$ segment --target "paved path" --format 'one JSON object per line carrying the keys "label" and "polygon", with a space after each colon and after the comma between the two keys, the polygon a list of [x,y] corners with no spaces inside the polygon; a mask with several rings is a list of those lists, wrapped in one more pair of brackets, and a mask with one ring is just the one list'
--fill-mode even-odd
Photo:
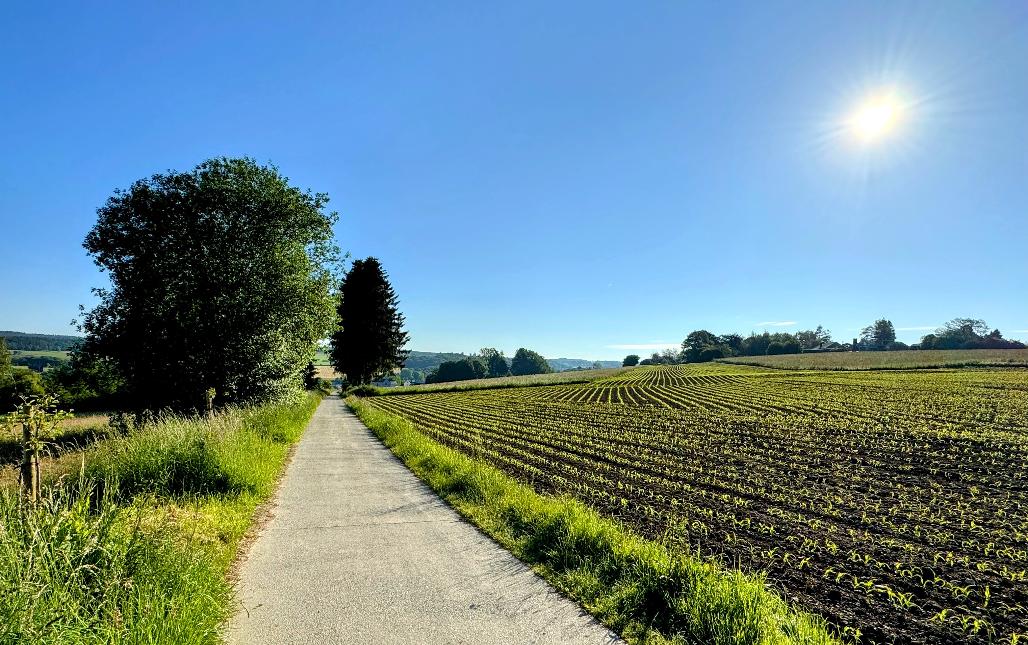
{"label": "paved path", "polygon": [[563,598],[527,567],[460,518],[396,459],[336,396],[323,400],[299,445],[277,495],[273,517],[252,546],[242,566],[237,591],[242,607],[228,627],[227,642],[244,644],[331,643],[469,643],[480,644],[557,643],[615,643],[620,641],[573,603]]}

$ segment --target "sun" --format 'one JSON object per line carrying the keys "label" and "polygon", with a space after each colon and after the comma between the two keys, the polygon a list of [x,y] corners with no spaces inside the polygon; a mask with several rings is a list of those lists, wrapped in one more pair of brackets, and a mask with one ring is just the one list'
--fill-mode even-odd
{"label": "sun", "polygon": [[882,94],[866,100],[853,114],[848,122],[849,129],[858,139],[866,143],[877,141],[894,131],[902,116],[902,106],[893,94]]}

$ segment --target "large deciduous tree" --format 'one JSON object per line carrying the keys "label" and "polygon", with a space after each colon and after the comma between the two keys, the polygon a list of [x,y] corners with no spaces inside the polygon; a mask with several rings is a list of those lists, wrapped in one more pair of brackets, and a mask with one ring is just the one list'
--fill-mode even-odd
{"label": "large deciduous tree", "polygon": [[896,333],[893,323],[885,318],[876,320],[873,324],[866,327],[861,331],[860,344],[862,349],[881,350],[888,349],[891,344],[895,343],[896,339]]}
{"label": "large deciduous tree", "polygon": [[206,390],[214,388],[218,403],[253,402],[277,399],[301,387],[301,372],[314,355],[317,342],[332,330],[334,269],[338,256],[332,229],[337,214],[324,210],[329,197],[292,187],[274,166],[261,166],[251,159],[211,158],[188,172],[168,172],[135,182],[129,189],[116,191],[98,211],[98,220],[83,244],[98,266],[110,275],[111,287],[96,290],[101,302],[84,316],[81,328],[88,334],[82,352],[111,361],[123,377],[129,400],[139,407],[197,408],[204,404]]}
{"label": "large deciduous tree", "polygon": [[502,351],[492,348],[483,348],[478,352],[482,358],[487,370],[487,377],[494,378],[509,376],[510,366]]}
{"label": "large deciduous tree", "polygon": [[512,375],[525,375],[551,373],[552,369],[544,357],[538,353],[524,348],[519,348],[512,359],[510,371]]}
{"label": "large deciduous tree", "polygon": [[393,369],[402,367],[409,352],[403,349],[410,337],[403,329],[404,317],[398,310],[398,299],[379,261],[375,258],[370,258],[355,261],[342,282],[337,310],[339,330],[332,336],[331,361],[338,371],[344,374],[351,384],[364,384]]}

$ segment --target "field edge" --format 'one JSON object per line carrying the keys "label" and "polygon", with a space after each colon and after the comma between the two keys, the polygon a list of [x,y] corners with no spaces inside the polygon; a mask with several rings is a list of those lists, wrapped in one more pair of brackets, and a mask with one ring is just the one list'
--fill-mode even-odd
{"label": "field edge", "polygon": [[346,399],[347,405],[406,466],[458,512],[504,548],[530,566],[555,587],[632,644],[686,643],[833,644],[842,642],[823,619],[793,607],[766,586],[761,577],[722,568],[706,560],[643,539],[615,521],[607,519],[573,498],[542,495],[484,462],[474,460],[423,435],[410,422],[351,396]]}

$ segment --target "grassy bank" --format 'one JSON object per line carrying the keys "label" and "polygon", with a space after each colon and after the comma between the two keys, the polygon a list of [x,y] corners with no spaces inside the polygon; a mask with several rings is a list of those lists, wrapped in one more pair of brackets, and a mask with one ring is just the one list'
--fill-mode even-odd
{"label": "grassy bank", "polygon": [[835,352],[743,357],[720,359],[718,362],[791,370],[895,370],[974,367],[1028,367],[1028,349],[971,349],[967,350],[913,350],[878,352]]}
{"label": "grassy bank", "polygon": [[241,539],[250,526],[257,506],[269,497],[292,444],[299,439],[320,398],[307,395],[297,404],[228,410],[211,418],[166,417],[122,437],[105,440],[84,451],[76,475],[48,483],[43,501],[33,508],[24,508],[13,489],[0,490],[0,587],[0,642],[65,643],[218,643],[223,622],[231,614],[232,588],[226,577]]}
{"label": "grassy bank", "polygon": [[467,518],[611,628],[622,634],[630,643],[730,643],[737,644],[836,643],[823,620],[795,610],[765,586],[760,578],[724,569],[683,552],[639,538],[620,525],[602,517],[574,499],[542,496],[497,470],[428,439],[405,420],[373,408],[353,396],[347,402],[358,415],[409,468]]}

